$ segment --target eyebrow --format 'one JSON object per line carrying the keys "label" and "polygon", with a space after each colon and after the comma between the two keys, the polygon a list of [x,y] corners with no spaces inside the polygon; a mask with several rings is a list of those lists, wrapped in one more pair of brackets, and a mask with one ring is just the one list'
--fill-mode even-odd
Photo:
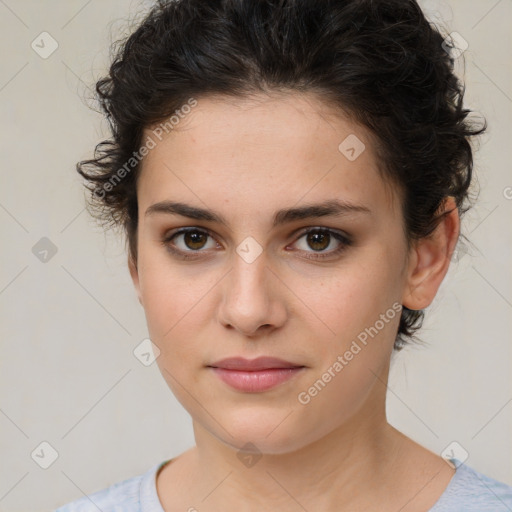
{"label": "eyebrow", "polygon": [[[321,203],[313,204],[308,204],[298,207],[287,208],[279,210],[274,214],[273,227],[299,220],[328,216],[340,216],[357,213],[371,214],[371,210],[365,206],[333,199]],[[167,201],[162,201],[149,206],[145,212],[145,216],[157,214],[175,214],[197,220],[216,222],[228,226],[228,223],[222,215],[213,211],[179,202]]]}

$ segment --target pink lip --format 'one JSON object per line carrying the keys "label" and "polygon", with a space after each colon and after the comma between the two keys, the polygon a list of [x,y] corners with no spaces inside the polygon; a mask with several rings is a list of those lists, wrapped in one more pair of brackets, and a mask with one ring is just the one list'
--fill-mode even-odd
{"label": "pink lip", "polygon": [[260,392],[268,390],[289,379],[294,375],[301,371],[305,367],[300,367],[281,369],[271,369],[255,371],[248,371],[230,370],[222,368],[217,368],[213,367],[212,370],[227,384],[240,391],[249,392]]}
{"label": "pink lip", "polygon": [[227,384],[240,391],[249,392],[260,392],[268,390],[289,379],[304,369],[304,366],[299,365],[275,358],[267,357],[261,357],[253,360],[249,360],[242,358],[232,358],[224,359],[213,364],[209,365],[217,376]]}

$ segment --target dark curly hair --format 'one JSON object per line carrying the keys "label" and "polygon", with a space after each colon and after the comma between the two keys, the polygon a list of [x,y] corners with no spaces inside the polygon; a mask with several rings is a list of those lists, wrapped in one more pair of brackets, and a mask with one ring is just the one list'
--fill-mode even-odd
{"label": "dark curly hair", "polygon": [[[383,177],[402,191],[402,208],[408,245],[429,235],[441,220],[440,209],[445,198],[452,195],[461,216],[467,210],[473,163],[470,138],[486,130],[485,118],[480,126],[466,118],[471,111],[463,107],[464,87],[454,73],[455,56],[450,52],[451,39],[442,37],[440,30],[428,22],[415,0],[160,0],[149,12],[132,34],[112,46],[112,62],[108,75],[96,82],[96,92],[113,136],[99,143],[92,159],[79,162],[77,168],[90,192],[88,207],[90,213],[104,224],[122,229],[126,236],[130,256],[136,265],[138,209],[136,187],[140,159],[134,158],[142,144],[143,129],[167,119],[194,98],[215,94],[230,97],[246,97],[257,93],[275,91],[311,93],[367,128],[374,139]],[[404,308],[394,346],[398,351],[409,341],[415,341],[414,334],[421,326],[425,312]]]}

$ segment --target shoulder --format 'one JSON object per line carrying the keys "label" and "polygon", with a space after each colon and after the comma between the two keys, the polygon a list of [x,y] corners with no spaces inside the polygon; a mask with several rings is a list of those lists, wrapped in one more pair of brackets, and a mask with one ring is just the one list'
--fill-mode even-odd
{"label": "shoulder", "polygon": [[151,479],[161,464],[157,464],[143,474],[129,478],[97,491],[88,495],[83,496],[56,509],[55,512],[98,512],[99,509],[103,512],[141,512],[144,510],[141,504],[141,497],[144,493],[144,486],[151,483]]}
{"label": "shoulder", "polygon": [[457,469],[450,483],[430,512],[455,512],[459,511],[464,512],[504,512],[512,510],[512,486],[487,476],[468,466],[457,461]]}
{"label": "shoulder", "polygon": [[104,512],[140,512],[140,487],[143,476],[136,476],[114,484],[108,487],[77,499],[57,509],[55,512],[89,512],[101,510]]}

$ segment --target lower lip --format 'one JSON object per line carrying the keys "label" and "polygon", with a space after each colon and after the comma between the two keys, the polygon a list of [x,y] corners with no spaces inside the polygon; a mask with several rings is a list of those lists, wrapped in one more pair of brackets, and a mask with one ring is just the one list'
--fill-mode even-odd
{"label": "lower lip", "polygon": [[249,392],[260,392],[268,390],[288,380],[305,368],[303,367],[289,368],[269,369],[257,371],[250,371],[230,370],[221,368],[211,367],[212,370],[228,385],[240,391]]}

